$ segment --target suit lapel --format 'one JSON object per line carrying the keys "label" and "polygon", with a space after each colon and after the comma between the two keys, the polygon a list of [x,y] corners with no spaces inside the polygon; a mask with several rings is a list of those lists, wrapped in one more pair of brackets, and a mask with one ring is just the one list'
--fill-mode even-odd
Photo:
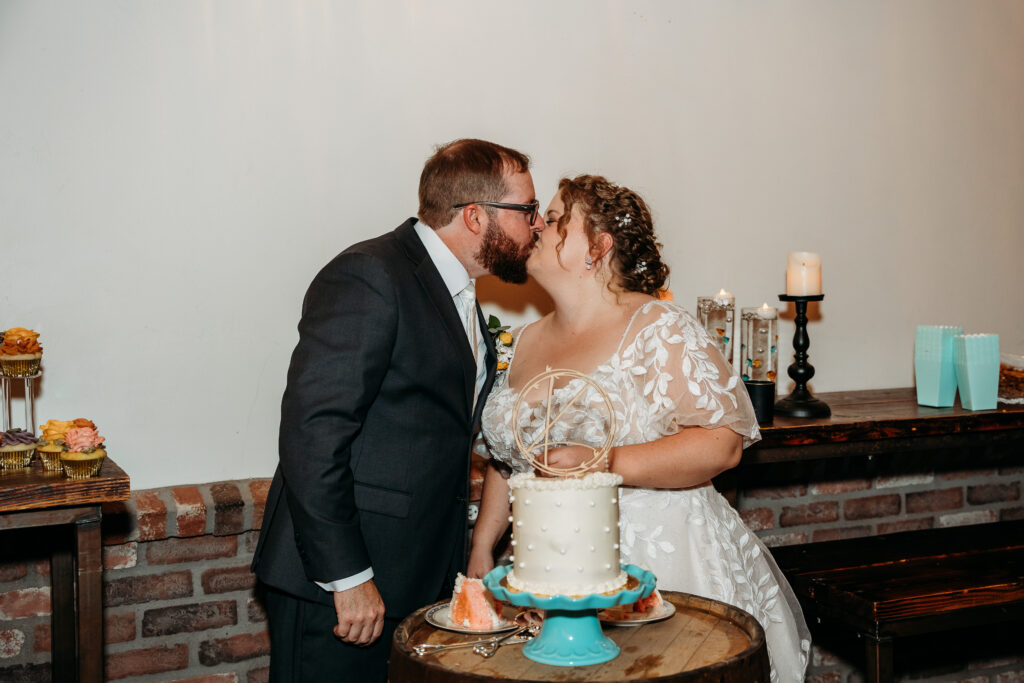
{"label": "suit lapel", "polygon": [[396,230],[396,235],[413,264],[415,274],[435,309],[449,337],[463,371],[464,379],[464,396],[468,412],[472,410],[473,396],[476,374],[473,352],[453,300],[444,282],[412,226],[415,219],[410,219]]}

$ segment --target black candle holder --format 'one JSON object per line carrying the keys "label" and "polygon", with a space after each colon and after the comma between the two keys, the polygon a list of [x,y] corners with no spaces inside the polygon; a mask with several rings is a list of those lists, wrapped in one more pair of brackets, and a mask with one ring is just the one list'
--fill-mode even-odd
{"label": "black candle holder", "polygon": [[815,368],[807,361],[810,342],[807,333],[807,303],[811,301],[822,301],[825,294],[802,296],[779,294],[779,300],[785,302],[794,302],[796,307],[795,329],[793,343],[795,354],[795,362],[788,367],[788,376],[795,381],[796,386],[788,396],[777,401],[773,409],[776,415],[806,418],[829,417],[831,413],[830,407],[824,402],[814,397],[807,388],[807,383],[814,377]]}

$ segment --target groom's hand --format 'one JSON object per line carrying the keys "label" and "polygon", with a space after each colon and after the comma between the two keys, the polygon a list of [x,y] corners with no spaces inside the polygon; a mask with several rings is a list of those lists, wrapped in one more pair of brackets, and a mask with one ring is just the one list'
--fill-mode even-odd
{"label": "groom's hand", "polygon": [[385,609],[384,604],[374,582],[370,580],[344,591],[333,593],[334,604],[339,624],[333,628],[334,634],[344,642],[361,646],[369,645],[381,637]]}

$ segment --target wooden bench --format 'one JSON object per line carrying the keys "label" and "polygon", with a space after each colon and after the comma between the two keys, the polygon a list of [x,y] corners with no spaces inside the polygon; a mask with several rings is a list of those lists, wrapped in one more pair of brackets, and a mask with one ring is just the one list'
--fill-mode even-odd
{"label": "wooden bench", "polygon": [[810,623],[827,620],[854,631],[865,640],[867,680],[871,683],[893,681],[893,648],[895,638],[1024,619],[1024,520],[897,533],[868,537],[773,548],[772,554],[788,577]]}

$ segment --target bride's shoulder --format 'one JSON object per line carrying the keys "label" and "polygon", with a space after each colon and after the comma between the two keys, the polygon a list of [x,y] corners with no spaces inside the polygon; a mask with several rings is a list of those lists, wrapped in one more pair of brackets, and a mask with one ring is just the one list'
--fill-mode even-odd
{"label": "bride's shoulder", "polygon": [[637,312],[632,327],[639,334],[645,330],[649,332],[655,329],[691,329],[699,325],[694,317],[680,305],[671,301],[654,299],[644,304]]}

